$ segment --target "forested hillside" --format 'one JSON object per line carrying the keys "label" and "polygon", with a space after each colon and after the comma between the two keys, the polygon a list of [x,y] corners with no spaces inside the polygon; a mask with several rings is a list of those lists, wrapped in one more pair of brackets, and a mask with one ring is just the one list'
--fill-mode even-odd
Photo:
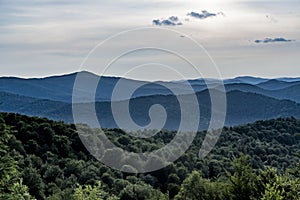
{"label": "forested hillside", "polygon": [[[0,113],[0,199],[48,199],[53,200],[66,199],[75,200],[120,199],[124,200],[139,199],[186,199],[197,200],[201,199],[214,200],[229,199],[236,200],[259,199],[263,200],[300,199],[300,166],[299,162],[300,148],[300,120],[293,118],[282,118],[233,127],[225,127],[216,147],[205,159],[199,159],[198,153],[206,132],[199,132],[189,150],[174,163],[160,170],[146,174],[134,174],[124,173],[110,169],[96,160],[88,153],[78,137],[75,126],[42,118],[24,116],[16,114]],[[146,139],[134,139],[118,129],[106,129],[106,134],[116,145],[128,150],[136,152],[149,151],[156,149],[168,142],[174,137],[175,132],[162,131],[152,138]]]}

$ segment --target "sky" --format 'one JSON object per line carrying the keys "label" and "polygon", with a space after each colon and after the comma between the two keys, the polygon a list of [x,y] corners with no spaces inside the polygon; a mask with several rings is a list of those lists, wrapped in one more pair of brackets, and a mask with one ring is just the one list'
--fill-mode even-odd
{"label": "sky", "polygon": [[102,75],[121,76],[138,79],[157,80],[168,80],[207,77],[227,78],[246,75],[264,77],[300,77],[300,61],[299,57],[300,43],[300,0],[214,0],[210,1],[188,0],[116,0],[112,1],[96,0],[83,1],[79,0],[0,0],[0,76],[37,77],[65,74],[77,71],[86,70]]}

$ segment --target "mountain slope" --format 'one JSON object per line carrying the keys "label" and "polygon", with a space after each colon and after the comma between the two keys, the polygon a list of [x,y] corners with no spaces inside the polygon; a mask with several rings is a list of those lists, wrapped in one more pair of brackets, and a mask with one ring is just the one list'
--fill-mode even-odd
{"label": "mountain slope", "polygon": [[238,83],[232,84],[226,84],[225,87],[226,91],[228,92],[232,91],[237,90],[244,92],[247,92],[260,94],[266,96],[271,97],[282,100],[284,99],[287,100],[296,101],[294,102],[300,103],[300,83],[296,82],[291,84],[289,85],[291,86],[286,86],[285,88],[274,90],[270,90],[261,88],[255,85],[241,83],[237,84]]}
{"label": "mountain slope", "polygon": [[[235,90],[227,93],[227,115],[225,125],[235,125],[249,123],[258,120],[270,119],[272,118],[293,116],[300,119],[300,105],[294,102],[287,100],[279,100],[258,94],[251,93],[247,93]],[[1,92],[0,95],[0,111],[9,112],[14,112],[34,116],[45,117],[56,120],[62,120],[66,122],[73,122],[72,109],[72,104],[57,101],[43,100],[11,94]],[[144,126],[150,123],[149,110],[152,105],[157,104],[161,104],[165,109],[168,115],[166,123],[164,128],[171,130],[177,130],[180,123],[181,110],[176,96],[168,95],[154,95],[150,96],[134,98],[129,101],[129,108],[132,119],[141,126]],[[117,127],[112,114],[110,102],[96,102],[96,111],[102,127],[113,128]],[[208,91],[207,90],[197,93],[198,102],[200,102],[201,120],[199,125],[201,130],[206,129],[208,125],[210,117],[210,97]],[[81,114],[88,119],[91,115],[91,112],[86,108]],[[116,102],[121,106],[126,104],[128,100]],[[155,116],[158,121],[163,120],[162,115]],[[76,105],[80,105],[84,108],[89,106],[89,104],[85,103]]]}
{"label": "mountain slope", "polygon": [[[72,102],[72,95],[74,83],[77,75],[81,75],[83,84],[90,84],[94,81],[98,81],[99,76],[88,72],[80,72],[66,75],[41,78],[25,79],[10,77],[6,77],[0,78],[0,92],[4,92],[40,99],[47,99],[49,100],[70,103]],[[225,87],[227,92],[235,90],[239,90],[243,92],[247,92],[256,93],[279,99],[287,99],[300,102],[299,92],[300,94],[300,81],[296,78],[287,78],[269,79],[244,76],[246,77],[238,77],[224,80]],[[150,82],[134,80],[117,77],[107,77],[103,76],[97,86],[95,97],[96,101],[110,101],[114,88],[118,81],[122,80],[122,85],[126,88],[142,85],[132,94],[131,98],[155,95],[172,95],[172,89],[176,89],[179,94],[188,94],[192,92],[186,88],[186,82],[182,81],[162,82]],[[208,88],[214,88],[219,80],[211,79],[196,79],[192,80],[187,80],[195,92],[200,92],[205,90]],[[80,93],[80,103],[88,102],[86,96],[92,96],[86,88],[76,88]],[[125,100],[129,98],[125,94],[126,90],[121,91],[125,93],[119,95],[116,100]]]}
{"label": "mountain slope", "polygon": [[280,80],[274,79],[272,79],[258,84],[255,86],[257,86],[263,89],[272,90],[278,90],[282,89],[298,84],[300,84],[300,81],[290,82],[288,82]]}
{"label": "mountain slope", "polygon": [[[100,77],[91,73],[83,71],[83,72],[74,73],[65,75],[42,78],[25,79],[12,77],[4,77],[0,78],[0,91],[40,99],[46,99],[70,103],[72,102],[72,96],[74,83],[77,75],[80,75],[83,84],[90,84],[99,80],[95,95],[96,101],[110,101],[114,89],[118,81],[122,80],[124,88],[132,87],[138,85],[143,85],[134,92],[131,98],[154,95],[168,95],[172,94],[171,89],[176,89],[182,94],[186,94],[191,93],[190,90],[186,90],[185,84],[181,82],[164,82],[160,81],[156,82],[149,82],[116,77],[105,77],[107,76]],[[207,89],[204,80],[200,81],[201,85],[197,79],[197,84],[192,85],[195,91],[202,91]],[[82,97],[80,102],[87,102],[84,96],[88,96],[91,94],[84,88],[77,88]],[[129,99],[119,97],[117,100],[122,100]]]}
{"label": "mountain slope", "polygon": [[292,101],[288,100],[278,100],[274,98],[268,97],[258,94],[239,92],[241,91],[232,91],[227,94],[227,114],[226,125],[234,125],[247,123],[256,121],[257,120],[269,119],[274,118],[295,116],[293,117],[300,118],[300,105]]}

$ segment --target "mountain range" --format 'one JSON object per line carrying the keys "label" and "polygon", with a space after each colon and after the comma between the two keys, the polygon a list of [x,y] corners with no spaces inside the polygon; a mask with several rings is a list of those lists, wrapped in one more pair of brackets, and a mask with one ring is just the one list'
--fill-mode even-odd
{"label": "mountain range", "polygon": [[[300,119],[300,78],[281,78],[271,79],[246,76],[223,80],[227,97],[227,112],[225,124],[230,126],[248,123],[260,120],[282,117],[286,117],[293,116]],[[64,121],[69,123],[73,122],[72,109],[72,95],[74,83],[77,75],[80,74],[86,81],[100,79],[97,75],[87,72],[80,72],[65,75],[42,78],[25,79],[13,77],[4,77],[0,78],[0,111],[5,112],[12,112],[34,116],[46,117],[51,119]],[[178,100],[171,90],[175,88],[180,93],[176,95],[191,95],[189,90],[185,88],[186,81],[154,82],[150,82],[128,79],[117,77],[101,77],[95,95],[95,106],[100,123],[102,127],[111,128],[118,127],[113,117],[111,109],[111,99],[114,88],[118,81],[122,80],[123,87],[132,87],[143,84],[143,86],[136,90],[129,99],[120,94],[115,100],[116,103],[122,105],[129,102],[131,118],[139,125],[144,126],[150,122],[150,118],[148,113],[151,105],[160,104],[164,107],[168,116],[164,128],[171,130],[176,130],[180,123],[181,112]],[[201,111],[199,129],[206,129],[208,125],[211,113],[211,104],[209,90],[218,91],[217,84],[220,80],[210,79],[195,79],[193,80],[188,80],[198,99],[200,111]],[[89,94],[89,91],[83,90],[79,92],[82,96],[76,105],[86,106],[92,103],[84,97]],[[88,111],[82,115],[90,116]]]}

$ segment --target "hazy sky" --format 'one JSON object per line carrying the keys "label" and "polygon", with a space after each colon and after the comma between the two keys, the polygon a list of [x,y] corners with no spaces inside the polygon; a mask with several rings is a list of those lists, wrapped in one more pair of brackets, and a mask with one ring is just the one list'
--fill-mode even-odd
{"label": "hazy sky", "polygon": [[[218,67],[223,78],[245,75],[268,77],[300,76],[300,0],[214,0],[210,1],[192,0],[116,0],[112,1],[96,0],[0,0],[0,76],[40,77],[56,74],[62,74],[97,67],[98,71],[103,71],[110,58],[120,57],[121,49],[131,49],[138,41],[141,45],[143,38],[154,39],[153,47],[161,45],[166,49],[180,49],[192,59],[204,60],[201,64],[196,62],[196,66],[203,76],[215,77],[215,72],[210,70],[213,64],[208,64],[204,53],[186,41],[191,37],[205,48]],[[130,77],[131,67],[142,66],[144,73],[136,71],[135,78],[139,76],[143,79],[175,79],[167,70],[173,67],[177,71],[184,70],[184,78],[195,78],[200,76],[191,69],[168,52],[163,52],[149,49],[144,51],[131,52],[108,70],[106,74],[121,76],[126,74]],[[87,55],[95,46],[109,37],[120,32],[143,27],[152,27],[167,28],[175,31],[169,36],[163,30],[161,34],[152,34],[152,30],[140,32],[137,36],[134,32],[109,41],[85,64],[84,68],[79,67]],[[161,66],[166,66],[162,70]]]}

